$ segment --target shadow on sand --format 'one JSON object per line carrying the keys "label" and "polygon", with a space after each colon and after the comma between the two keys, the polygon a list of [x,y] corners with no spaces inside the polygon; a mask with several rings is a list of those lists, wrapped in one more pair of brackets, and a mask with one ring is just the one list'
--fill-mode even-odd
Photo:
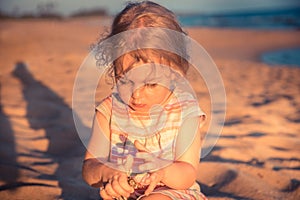
{"label": "shadow on sand", "polygon": [[[26,116],[31,128],[35,130],[43,129],[49,142],[47,151],[43,152],[33,150],[30,155],[34,156],[38,156],[51,159],[46,162],[32,163],[30,167],[34,168],[35,165],[42,165],[46,166],[49,164],[57,163],[58,167],[54,174],[41,174],[37,179],[57,180],[62,191],[60,198],[65,199],[90,199],[93,193],[98,192],[90,189],[81,178],[81,166],[85,150],[85,149],[77,134],[73,119],[72,110],[64,101],[61,97],[56,94],[55,92],[39,81],[36,80],[24,63],[18,62],[13,72],[14,76],[19,79],[23,86],[23,96],[27,103],[27,114]],[[86,131],[90,131],[90,129],[86,127]]]}
{"label": "shadow on sand", "polygon": [[17,165],[17,155],[15,147],[15,140],[9,117],[4,113],[2,105],[1,96],[1,82],[0,85],[0,125],[1,129],[0,140],[0,171],[1,175],[0,177],[0,181],[4,183],[4,184],[0,186],[0,191],[3,190],[2,187],[7,187],[5,186],[10,185],[15,182],[19,177],[19,173]]}

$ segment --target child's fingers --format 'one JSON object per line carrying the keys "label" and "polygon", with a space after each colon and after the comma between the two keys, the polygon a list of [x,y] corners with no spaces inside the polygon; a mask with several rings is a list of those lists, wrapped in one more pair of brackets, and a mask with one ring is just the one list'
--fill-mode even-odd
{"label": "child's fingers", "polygon": [[146,173],[139,182],[144,185],[149,185],[150,181],[149,179],[150,175],[149,173]]}
{"label": "child's fingers", "polygon": [[100,194],[103,199],[109,199],[118,198],[122,196],[127,198],[131,195],[129,194],[135,191],[134,190],[128,183],[127,180],[127,176],[124,174],[115,174],[112,179],[106,184],[104,188],[100,190]]}
{"label": "child's fingers", "polygon": [[[110,199],[117,198],[121,196],[122,195],[118,194],[114,189],[113,190],[112,183],[111,184],[110,182],[106,184],[104,189],[101,191],[100,190],[100,194],[104,194],[106,197],[108,196],[109,198],[107,199]],[[106,199],[108,198],[104,198],[105,199]]]}
{"label": "child's fingers", "polygon": [[100,191],[100,195],[102,199],[112,199],[112,197],[108,195],[108,194],[103,187],[102,189],[101,187]]}
{"label": "child's fingers", "polygon": [[124,185],[122,185],[120,184],[118,179],[116,177],[115,179],[112,183],[112,187],[114,191],[119,195],[114,197],[118,197],[121,196],[128,197],[130,196],[130,192],[129,192],[124,189]]}
{"label": "child's fingers", "polygon": [[152,192],[153,192],[153,191],[158,183],[159,182],[151,182],[145,192],[146,197],[147,196]]}
{"label": "child's fingers", "polygon": [[134,190],[128,183],[128,179],[127,175],[123,174],[118,177],[118,181],[120,184],[123,190],[124,190],[128,193],[133,193],[134,191]]}
{"label": "child's fingers", "polygon": [[148,187],[145,192],[145,195],[148,196],[155,188],[160,181],[158,175],[156,173],[152,173],[154,174],[151,174],[150,179],[150,183]]}

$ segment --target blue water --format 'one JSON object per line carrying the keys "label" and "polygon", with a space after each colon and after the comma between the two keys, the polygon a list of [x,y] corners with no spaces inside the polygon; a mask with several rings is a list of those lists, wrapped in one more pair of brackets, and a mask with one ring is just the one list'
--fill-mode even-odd
{"label": "blue water", "polygon": [[277,10],[257,11],[237,12],[220,14],[195,14],[179,15],[179,19],[180,23],[184,26],[201,26],[205,27],[238,28],[265,29],[300,29],[300,7],[297,8]]}
{"label": "blue water", "polygon": [[285,49],[274,51],[264,53],[261,57],[262,61],[272,66],[284,65],[292,67],[300,67],[300,46],[299,48],[287,49]]}
{"label": "blue water", "polygon": [[[254,11],[240,12],[220,14],[201,14],[179,15],[179,20],[183,26],[194,27],[192,26],[203,27],[234,28],[245,29],[275,30],[300,30],[300,7],[296,8],[290,9],[273,10],[263,11]],[[261,55],[261,60],[266,63],[273,66],[280,65],[298,67],[300,67],[300,46],[299,48],[276,50],[278,51],[267,52]]]}

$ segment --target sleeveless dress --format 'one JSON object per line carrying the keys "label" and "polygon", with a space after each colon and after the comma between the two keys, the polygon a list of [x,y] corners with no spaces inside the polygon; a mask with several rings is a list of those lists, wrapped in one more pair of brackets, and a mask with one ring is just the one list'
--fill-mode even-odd
{"label": "sleeveless dress", "polygon": [[[117,93],[113,93],[102,101],[96,108],[97,111],[101,112],[110,124],[110,147],[109,162],[120,164],[124,163],[129,154],[134,156],[138,152],[134,146],[134,141],[137,140],[155,155],[162,159],[170,161],[170,163],[175,160],[175,147],[177,135],[182,124],[188,118],[205,115],[198,105],[196,98],[188,92],[178,91],[175,90],[167,102],[163,105],[154,106],[149,112],[140,112],[134,111],[124,104]],[[197,199],[201,200],[206,198],[200,191],[199,185],[195,182],[188,190],[177,190],[169,188],[166,186],[157,187],[152,193],[161,193],[173,199]],[[134,166],[137,166],[144,161],[134,158],[134,162],[132,172],[139,174],[139,170]],[[138,190],[130,197],[133,199],[140,199],[143,195],[143,191]]]}

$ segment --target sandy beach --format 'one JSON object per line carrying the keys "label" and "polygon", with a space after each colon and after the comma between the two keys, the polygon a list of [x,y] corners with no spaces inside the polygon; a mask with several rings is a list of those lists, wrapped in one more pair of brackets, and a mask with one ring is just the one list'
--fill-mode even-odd
{"label": "sandy beach", "polygon": [[[68,199],[72,200],[99,199],[97,189],[90,188],[81,180],[81,166],[85,150],[76,132],[72,115],[72,91],[76,73],[84,59],[88,54],[90,45],[95,42],[109,25],[110,20],[102,17],[91,17],[62,20],[0,20],[0,167],[0,199]],[[223,79],[227,97],[226,121],[219,139],[212,152],[200,162],[197,179],[204,194],[211,200],[251,199],[260,200],[295,200],[300,198],[300,69],[283,66],[269,66],[260,61],[260,55],[267,51],[300,46],[300,30],[255,30],[204,28],[186,28],[187,33],[206,49],[218,67]],[[195,85],[202,100],[201,107],[210,115],[210,100],[206,89]]]}

